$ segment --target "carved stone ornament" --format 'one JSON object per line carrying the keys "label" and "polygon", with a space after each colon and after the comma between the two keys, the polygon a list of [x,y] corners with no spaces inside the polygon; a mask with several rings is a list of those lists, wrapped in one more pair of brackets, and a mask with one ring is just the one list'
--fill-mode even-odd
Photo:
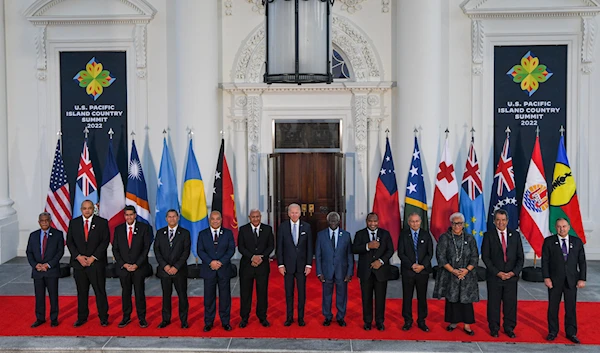
{"label": "carved stone ornament", "polygon": [[390,11],[390,6],[391,0],[382,0],[382,12],[385,13],[389,13]]}
{"label": "carved stone ornament", "polygon": [[341,9],[342,11],[346,11],[351,14],[352,14],[362,9],[361,3],[367,1],[365,0],[338,0],[341,4]]}
{"label": "carved stone ornament", "polygon": [[232,0],[225,0],[223,3],[224,11],[226,16],[232,16],[232,10],[233,4]]}
{"label": "carved stone ornament", "polygon": [[263,4],[263,0],[245,0],[248,2],[246,3],[252,4],[252,11],[253,11],[261,15],[264,15],[265,13],[265,8]]}
{"label": "carved stone ornament", "polygon": [[257,171],[258,161],[258,149],[260,137],[260,120],[262,113],[262,104],[260,95],[253,94],[248,96],[246,105],[247,115],[246,113],[248,136],[248,141],[250,157],[250,165],[253,172]]}
{"label": "carved stone ornament", "polygon": [[593,54],[595,41],[596,29],[595,19],[590,17],[582,17],[582,48],[581,53],[582,71],[587,74],[591,73],[593,70],[593,64],[594,58]]}

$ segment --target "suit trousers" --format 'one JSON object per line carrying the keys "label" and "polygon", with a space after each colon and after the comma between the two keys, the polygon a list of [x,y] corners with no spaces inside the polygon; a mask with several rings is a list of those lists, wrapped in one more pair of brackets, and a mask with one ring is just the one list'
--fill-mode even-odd
{"label": "suit trousers", "polygon": [[516,326],[517,312],[517,291],[518,281],[504,281],[500,282],[495,279],[487,279],[487,289],[488,297],[487,314],[488,324],[491,331],[499,331],[500,325],[500,310],[502,305],[503,321],[503,327],[505,332],[509,331],[513,331]]}
{"label": "suit trousers", "polygon": [[59,277],[44,277],[39,279],[34,279],[35,303],[35,310],[36,320],[45,321],[46,301],[45,294],[47,289],[50,302],[50,320],[54,321],[58,320],[59,305],[58,304],[58,287]]}
{"label": "suit trousers", "polygon": [[371,273],[367,280],[360,280],[363,311],[363,321],[368,324],[371,324],[373,320],[373,293],[375,293],[375,320],[376,324],[384,324],[385,305],[387,286],[387,281],[377,281],[375,274]]}
{"label": "suit trousers", "polygon": [[87,321],[89,314],[89,309],[88,305],[89,291],[90,283],[94,291],[96,298],[96,304],[100,320],[108,320],[108,303],[106,291],[106,285],[105,264],[94,262],[91,266],[85,267],[82,269],[73,269],[73,276],[77,287],[78,309],[78,320],[83,321]]}
{"label": "suit trousers", "polygon": [[577,296],[577,287],[570,288],[566,280],[562,283],[557,283],[553,282],[553,289],[548,289],[549,297],[549,301],[547,317],[548,321],[548,329],[549,333],[557,335],[559,330],[559,323],[558,316],[561,299],[564,294],[564,303],[565,315],[564,320],[565,332],[567,336],[572,336],[577,334],[576,306]]}
{"label": "suit trousers", "polygon": [[174,285],[179,301],[179,317],[181,323],[187,323],[189,306],[187,292],[187,288],[188,284],[187,280],[187,276],[179,275],[171,276],[165,278],[161,278],[161,285],[163,294],[162,303],[162,321],[171,322],[172,302],[172,290]]}
{"label": "suit trousers", "polygon": [[204,309],[205,307],[204,319],[205,325],[212,325],[214,321],[216,313],[217,287],[219,292],[219,315],[222,326],[230,324],[231,297],[230,288],[230,277],[219,276],[218,274],[212,278],[204,279]]}
{"label": "suit trousers", "polygon": [[424,324],[425,320],[428,315],[427,296],[427,288],[429,276],[429,273],[416,273],[409,275],[402,275],[402,287],[403,297],[402,314],[405,324],[413,324],[412,307],[412,301],[415,288],[416,290],[418,305],[418,313],[417,324]]}
{"label": "suit trousers", "polygon": [[298,272],[292,273],[286,272],[284,276],[284,280],[286,299],[286,319],[290,320],[293,319],[293,315],[294,293],[294,283],[295,281],[298,291],[298,320],[304,320],[304,313],[306,297],[306,275],[302,272],[296,271]]}
{"label": "suit trousers", "polygon": [[267,320],[268,296],[268,281],[269,273],[262,274],[258,275],[253,273],[251,274],[245,274],[240,277],[240,315],[243,320],[248,321],[251,309],[254,283],[256,283],[256,296],[257,300],[256,307],[256,315],[259,320]]}
{"label": "suit trousers", "polygon": [[322,299],[322,311],[325,318],[331,321],[333,317],[332,310],[332,300],[334,287],[335,285],[336,297],[336,310],[337,308],[336,320],[342,320],[345,318],[347,305],[347,291],[348,283],[341,279],[334,278],[333,280],[327,280],[322,283],[323,292]]}
{"label": "suit trousers", "polygon": [[120,273],[119,277],[122,289],[122,304],[123,318],[130,318],[132,311],[132,303],[131,299],[132,291],[132,285],[135,293],[135,301],[137,316],[139,320],[146,319],[146,308],[145,285],[145,273],[144,275],[145,268],[141,267],[135,271],[125,273],[127,274]]}

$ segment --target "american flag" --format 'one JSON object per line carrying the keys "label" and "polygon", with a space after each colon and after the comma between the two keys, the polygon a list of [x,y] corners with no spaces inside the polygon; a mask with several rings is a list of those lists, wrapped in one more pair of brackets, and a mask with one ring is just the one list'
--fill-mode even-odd
{"label": "american flag", "polygon": [[488,229],[494,229],[493,218],[493,212],[499,209],[504,209],[508,214],[508,227],[512,229],[517,229],[519,217],[518,210],[518,206],[516,194],[513,165],[511,156],[509,135],[507,134],[494,176],[488,216]]}
{"label": "american flag", "polygon": [[71,209],[69,187],[68,182],[60,149],[60,139],[57,143],[55,153],[50,179],[49,188],[46,201],[45,212],[51,213],[52,217],[51,226],[61,231],[66,234],[71,216]]}
{"label": "american flag", "polygon": [[97,184],[90,157],[87,145],[87,141],[88,140],[84,141],[84,145],[79,164],[77,178],[77,183],[79,187],[82,191],[84,196],[88,196],[97,190]]}

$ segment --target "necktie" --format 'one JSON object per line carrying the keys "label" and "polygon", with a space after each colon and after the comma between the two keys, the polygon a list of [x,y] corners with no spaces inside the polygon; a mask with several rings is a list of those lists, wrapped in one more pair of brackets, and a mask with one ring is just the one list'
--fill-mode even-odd
{"label": "necktie", "polygon": [[41,255],[41,256],[43,260],[46,251],[47,245],[47,241],[48,237],[47,236],[47,232],[44,232],[42,244]]}
{"label": "necktie", "polygon": [[504,262],[507,262],[507,251],[506,253],[507,245],[504,231],[502,231],[501,232],[502,250],[503,250],[504,258]]}
{"label": "necktie", "polygon": [[129,226],[128,239],[128,244],[129,248],[131,248],[132,242],[132,234],[133,236],[132,226]]}
{"label": "necktie", "polygon": [[84,231],[85,239],[86,243],[88,241],[89,231],[89,225],[88,227],[89,221],[87,220],[85,220]]}
{"label": "necktie", "polygon": [[169,232],[169,244],[171,248],[173,245],[174,234],[174,230],[172,229],[170,229]]}
{"label": "necktie", "polygon": [[335,229],[333,232],[332,230],[331,240],[332,248],[334,249],[336,248],[335,239],[336,234]]}
{"label": "necktie", "polygon": [[298,225],[294,223],[293,226],[292,234],[293,236],[294,243],[297,247],[298,241],[297,226]]}
{"label": "necktie", "polygon": [[415,231],[413,233],[413,241],[415,256],[415,260],[418,264],[418,233],[419,232]]}
{"label": "necktie", "polygon": [[371,232],[371,241],[375,241],[376,239],[376,234],[375,232]]}
{"label": "necktie", "polygon": [[566,239],[562,239],[562,250],[564,261],[566,262],[568,258],[568,252],[566,243]]}
{"label": "necktie", "polygon": [[258,243],[259,233],[258,228],[254,228],[254,236],[255,244],[257,247]]}
{"label": "necktie", "polygon": [[214,233],[214,238],[213,242],[215,249],[218,245],[218,242],[219,238],[218,231],[215,230]]}

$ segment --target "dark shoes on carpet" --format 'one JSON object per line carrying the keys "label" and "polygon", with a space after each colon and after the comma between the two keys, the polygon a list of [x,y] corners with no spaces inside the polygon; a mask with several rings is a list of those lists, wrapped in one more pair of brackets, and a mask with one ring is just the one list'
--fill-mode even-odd
{"label": "dark shoes on carpet", "polygon": [[36,320],[31,326],[31,328],[35,328],[45,323],[45,320]]}
{"label": "dark shoes on carpet", "polygon": [[429,332],[429,330],[428,326],[424,323],[421,323],[417,325],[419,329],[420,329],[425,332]]}
{"label": "dark shoes on carpet", "polygon": [[507,331],[505,331],[505,333],[509,338],[514,339],[516,336],[514,332],[515,331],[509,330]]}
{"label": "dark shoes on carpet", "polygon": [[231,325],[229,324],[225,324],[227,325],[223,325],[223,329],[226,331],[231,331],[232,329]]}
{"label": "dark shoes on carpet", "polygon": [[59,324],[58,320],[52,320],[51,323],[51,327],[57,327]]}
{"label": "dark shoes on carpet", "polygon": [[246,320],[242,320],[239,325],[239,328],[244,328],[248,325],[248,321]]}
{"label": "dark shoes on carpet", "polygon": [[581,343],[579,339],[574,335],[570,336],[567,336],[567,340],[568,339],[575,344],[579,344]]}
{"label": "dark shoes on carpet", "polygon": [[466,334],[470,336],[474,336],[474,334],[475,334],[473,330],[468,330],[465,328],[463,328],[463,330]]}
{"label": "dark shoes on carpet", "polygon": [[298,326],[303,327],[306,325],[305,321],[302,319],[298,319]]}
{"label": "dark shoes on carpet", "polygon": [[181,322],[181,328],[184,329],[188,329],[189,327],[188,323],[187,322],[183,322],[182,324]]}
{"label": "dark shoes on carpet", "polygon": [[378,323],[377,325],[376,323],[377,330],[382,331],[386,330],[385,329],[385,327],[383,323]]}
{"label": "dark shoes on carpet", "polygon": [[121,322],[118,325],[119,328],[123,328],[127,326],[131,321],[131,319],[129,318],[123,318]]}
{"label": "dark shoes on carpet", "polygon": [[549,333],[546,338],[547,341],[554,341],[556,338],[557,337],[556,334]]}
{"label": "dark shoes on carpet", "polygon": [[212,324],[208,324],[204,326],[203,331],[205,332],[209,332],[213,327],[213,325]]}
{"label": "dark shoes on carpet", "polygon": [[403,331],[407,331],[411,329],[412,325],[412,323],[405,323],[402,328]]}
{"label": "dark shoes on carpet", "polygon": [[158,326],[159,329],[161,329],[166,327],[171,323],[168,321],[162,321]]}
{"label": "dark shoes on carpet", "polygon": [[284,326],[288,327],[292,325],[291,324],[295,321],[292,319],[288,319],[284,322]]}
{"label": "dark shoes on carpet", "polygon": [[368,331],[371,330],[371,323],[365,323],[363,327],[364,329],[364,330]]}
{"label": "dark shoes on carpet", "polygon": [[325,319],[323,323],[323,326],[329,326],[331,325],[331,321],[333,320],[329,319]]}
{"label": "dark shoes on carpet", "polygon": [[339,319],[341,320],[337,320],[338,325],[341,327],[346,327],[347,325],[344,319]]}
{"label": "dark shoes on carpet", "polygon": [[148,324],[146,320],[145,319],[141,319],[140,321],[139,319],[139,326],[142,328],[147,328],[148,326]]}
{"label": "dark shoes on carpet", "polygon": [[86,320],[78,320],[72,325],[75,327],[79,327],[83,325],[88,321]]}
{"label": "dark shoes on carpet", "polygon": [[264,327],[269,327],[270,325],[270,324],[266,319],[264,320],[260,320],[260,324]]}
{"label": "dark shoes on carpet", "polygon": [[490,331],[490,333],[491,337],[498,338],[499,336],[499,332],[495,330],[494,331]]}
{"label": "dark shoes on carpet", "polygon": [[107,327],[109,323],[108,324],[108,320],[100,320],[100,323],[102,327]]}

